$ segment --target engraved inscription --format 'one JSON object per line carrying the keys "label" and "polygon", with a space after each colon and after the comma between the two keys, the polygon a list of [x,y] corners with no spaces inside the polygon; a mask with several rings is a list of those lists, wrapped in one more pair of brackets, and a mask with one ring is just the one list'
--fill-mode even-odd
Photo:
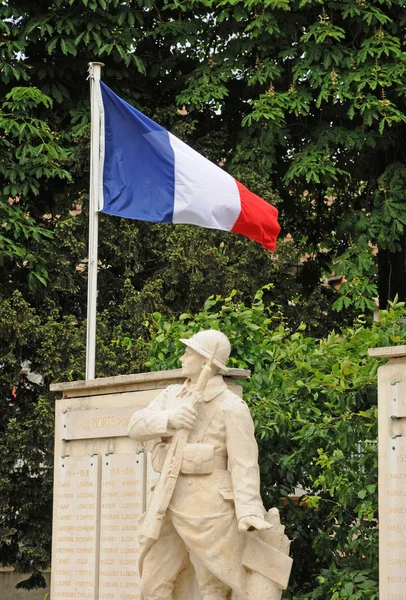
{"label": "engraved inscription", "polygon": [[111,408],[70,411],[63,414],[61,435],[62,439],[68,440],[127,436],[127,430],[131,417],[134,412],[134,407],[113,407]]}
{"label": "engraved inscription", "polygon": [[102,470],[100,535],[100,555],[99,596],[100,600],[141,600],[137,563],[139,551],[137,533],[137,523],[143,511],[143,495],[144,459],[143,455],[128,454],[114,455],[103,457]]}
{"label": "engraved inscription", "polygon": [[386,542],[387,568],[387,598],[395,599],[406,598],[404,593],[406,582],[406,508],[405,504],[406,492],[406,441],[401,438],[388,440],[387,458],[386,489],[387,497],[387,525],[385,534]]}
{"label": "engraved inscription", "polygon": [[55,501],[56,505],[56,516],[53,533],[55,542],[52,570],[53,575],[52,594],[53,599],[78,598],[97,600],[97,550],[98,530],[97,526],[99,487],[99,456],[84,456],[60,458],[58,467],[56,484],[57,488]]}

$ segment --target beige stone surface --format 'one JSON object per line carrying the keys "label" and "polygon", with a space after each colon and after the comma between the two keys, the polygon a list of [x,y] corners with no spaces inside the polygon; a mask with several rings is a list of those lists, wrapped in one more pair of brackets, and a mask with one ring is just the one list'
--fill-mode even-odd
{"label": "beige stone surface", "polygon": [[243,557],[243,565],[252,572],[247,582],[246,591],[248,598],[268,598],[272,599],[280,597],[282,589],[287,589],[293,560],[289,557],[290,542],[284,532],[285,528],[281,525],[279,511],[275,508],[271,508],[265,518],[273,527],[269,530],[247,534]]}
{"label": "beige stone surface", "polygon": [[[124,469],[133,467],[126,461],[141,462],[145,475],[142,482],[142,511],[151,495],[150,489],[156,481],[158,475],[151,467],[149,454],[136,454],[139,450],[138,444],[126,436],[127,421],[134,411],[148,405],[168,384],[184,382],[180,370],[99,379],[89,382],[72,382],[52,385],[53,390],[62,393],[62,398],[56,401],[55,412],[55,469],[52,567],[54,572],[53,580],[56,576],[56,568],[63,566],[63,571],[71,571],[76,568],[76,562],[58,562],[63,554],[60,537],[62,533],[71,534],[58,528],[64,525],[63,512],[57,502],[68,499],[58,496],[61,481],[62,459],[73,464],[72,460],[89,461],[94,454],[100,463],[99,503],[102,499],[102,489],[101,478],[107,476],[106,463],[125,462]],[[101,570],[99,546],[98,542],[107,544],[107,540],[101,540],[104,526],[109,518],[113,522],[112,513],[102,512],[102,527],[96,517],[97,531],[95,553],[99,559],[92,597],[105,600],[123,595],[139,597],[139,590],[134,586],[134,592],[122,588],[118,596],[117,589],[108,590],[108,575],[100,575]],[[51,600],[61,597],[59,593],[70,594],[68,589],[59,590],[54,580],[51,591]],[[122,541],[120,532],[120,539],[111,542],[114,546],[104,546],[103,553],[107,547],[117,547],[120,556],[120,544],[130,544],[130,541]],[[237,393],[241,393],[241,387],[235,384],[233,379],[227,378],[228,385]],[[178,584],[178,589],[191,590],[185,576]],[[119,559],[118,567],[128,567],[128,572],[131,565],[120,564],[120,560],[136,560],[136,556],[128,559]],[[128,583],[134,575],[127,575],[120,576]],[[238,371],[237,377],[247,377],[249,373]],[[88,592],[80,592],[77,597],[85,599]],[[132,526],[136,526],[136,517],[124,521],[130,521]],[[120,513],[131,508],[123,506],[118,509]],[[103,591],[98,591],[99,579],[103,586]],[[127,474],[121,471],[117,474],[120,478]],[[122,486],[121,481],[114,480],[118,487]],[[122,537],[132,538],[124,532]],[[60,549],[58,555],[56,549],[57,542]],[[129,493],[138,492],[138,489],[132,489]],[[67,552],[68,557],[72,558],[72,553]],[[64,490],[65,494],[74,494]],[[58,577],[66,574],[58,573]]]}
{"label": "beige stone surface", "polygon": [[[146,408],[160,403],[159,397],[168,386],[180,390],[188,375],[184,360],[182,369],[52,385],[52,390],[62,393],[62,399],[56,401],[55,478],[53,549],[51,599],[74,597],[108,600],[122,599],[141,600],[138,576],[134,567],[139,554],[139,542],[136,528],[140,515],[151,502],[159,477],[153,466],[149,450],[155,445],[156,431],[133,440],[126,436],[126,426],[131,415],[140,412],[140,421],[152,412]],[[203,538],[202,545],[212,557],[213,571],[219,575],[218,582],[204,600],[216,600],[226,597],[231,600],[245,600],[243,590],[247,580],[250,600],[280,600],[281,587],[287,582],[289,565],[286,561],[289,543],[278,520],[271,540],[261,531],[260,544],[264,544],[268,556],[277,556],[279,561],[273,572],[279,583],[271,582],[272,570],[258,567],[258,546],[250,570],[242,565],[242,555],[246,539],[253,540],[253,535],[245,530],[253,526],[258,530],[269,525],[259,494],[259,474],[253,424],[247,408],[241,399],[241,388],[233,380],[250,376],[247,370],[223,369],[204,391],[209,401],[198,407],[204,418],[197,422],[187,443],[182,461],[182,490],[178,487],[170,508],[173,517],[169,525],[189,536],[192,542],[185,547],[181,567],[174,583],[173,600],[202,600],[201,581],[208,577],[207,564],[191,558],[190,549],[196,554],[195,535]],[[91,553],[80,551],[72,564],[59,562],[66,540],[61,540],[63,516],[70,512],[76,528],[80,520],[96,522],[96,531]],[[83,518],[74,502],[89,460],[99,465],[95,479],[91,475],[89,484],[96,486],[95,498],[81,498],[89,513]],[[165,571],[167,561],[177,557],[179,544],[170,540],[162,548],[154,577]],[[64,476],[62,464],[78,465],[68,489],[71,498],[57,496]],[[168,421],[183,427],[192,413],[182,408],[184,401],[178,402],[174,393],[170,411],[180,409],[175,418],[172,414]],[[175,515],[176,506],[185,507],[198,521],[185,523],[181,513]],[[220,395],[228,399],[217,414],[211,414]],[[216,364],[223,365],[227,355],[227,342],[222,348]],[[82,555],[88,556],[90,565],[95,564],[94,571],[86,564],[75,565]],[[214,527],[208,537],[204,523],[208,518]],[[174,432],[165,428],[161,432],[168,442]],[[72,584],[64,587],[65,580],[56,578],[68,575],[69,570]],[[72,505],[62,508],[60,501],[71,500]],[[224,574],[232,563],[231,579]],[[185,490],[189,490],[189,503],[184,502]],[[218,506],[221,513],[212,521]],[[145,446],[145,453],[140,453],[140,446]],[[227,373],[224,384],[221,372]]]}
{"label": "beige stone surface", "polygon": [[151,453],[147,451],[146,456],[146,504],[145,509],[149,506],[153,491],[157,482],[159,478],[159,474],[153,469],[151,457]]}
{"label": "beige stone surface", "polygon": [[[75,461],[88,461],[93,458],[101,464],[97,496],[98,503],[102,501],[101,470],[106,475],[106,458],[110,465],[113,461],[128,460],[130,456],[135,465],[137,460],[144,462],[144,454],[135,454],[138,450],[136,443],[126,437],[126,428],[118,419],[124,419],[125,424],[134,410],[146,406],[160,390],[129,390],[127,385],[120,394],[110,385],[105,393],[102,385],[97,384],[92,391],[99,391],[88,396],[69,397],[68,393],[61,399],[56,401],[55,418],[55,466],[52,568],[51,600],[72,597],[68,588],[60,585],[62,579],[56,580],[62,573],[57,572],[57,567],[63,566],[65,571],[73,570],[76,566],[76,560],[84,560],[83,556],[72,559],[72,553],[67,553],[70,562],[61,562],[62,558],[60,535],[64,526],[63,514],[58,502],[64,498],[59,497],[62,482],[67,485],[63,488],[65,494],[79,494],[70,490],[77,485],[69,481],[62,481],[61,477],[65,477],[63,464]],[[99,542],[102,536],[98,518],[99,512],[95,512],[96,526],[93,550],[96,561],[95,573],[91,591],[81,590],[78,597],[84,600],[88,597],[98,600],[102,597],[98,590],[101,567],[99,549]],[[102,576],[104,600],[117,593],[113,587],[113,592],[107,591],[107,577]],[[142,511],[145,506],[144,480],[142,486]],[[76,575],[71,572],[69,575],[74,583]],[[74,550],[76,542],[74,536],[74,541],[69,542]],[[117,418],[116,427],[112,427],[112,420]],[[103,513],[103,519],[106,526],[107,513]],[[82,571],[88,571],[87,565],[83,565]],[[72,495],[70,502],[76,500]],[[72,439],[64,440],[65,436]],[[80,423],[87,425],[80,427]],[[87,491],[82,493],[94,493]]]}
{"label": "beige stone surface", "polygon": [[406,440],[399,438],[388,440],[387,460],[386,501],[386,519],[387,523],[385,535],[386,539],[386,549],[388,573],[387,585],[389,594],[399,593],[402,586],[406,590],[406,474]]}
{"label": "beige stone surface", "polygon": [[406,381],[399,381],[395,385],[391,386],[392,390],[392,394],[390,396],[391,411],[391,416],[402,417],[406,417]]}
{"label": "beige stone surface", "polygon": [[97,600],[98,552],[99,509],[100,487],[100,456],[80,456],[59,458],[56,480],[56,491],[54,519],[52,584],[53,598],[57,599],[80,598],[92,600]]}
{"label": "beige stone surface", "polygon": [[228,389],[217,368],[224,365],[230,353],[230,343],[224,334],[211,330],[199,332],[187,340],[180,340],[188,347],[181,358],[182,374],[188,378],[183,385],[170,385],[145,408],[134,413],[128,429],[129,436],[152,452],[152,466],[160,475],[139,526],[140,544],[139,567],[143,600],[248,600],[278,600],[288,583],[292,562],[288,555],[289,545],[276,508],[267,516],[261,500],[257,445],[255,439],[253,422],[248,408],[241,398]]}
{"label": "beige stone surface", "polygon": [[379,430],[378,443],[379,505],[379,588],[380,600],[398,600],[406,598],[406,455],[406,418],[402,414],[402,409],[396,414],[397,409],[395,405],[403,396],[406,377],[406,347],[394,348],[392,353],[388,352],[385,356],[396,356],[385,365],[378,369],[378,426]]}
{"label": "beige stone surface", "polygon": [[101,503],[100,520],[100,551],[99,596],[100,600],[120,600],[123,596],[132,600],[141,600],[137,564],[139,547],[138,546],[137,525],[144,508],[144,456],[131,454],[105,456],[102,461]]}
{"label": "beige stone surface", "polygon": [[[70,382],[55,383],[50,385],[50,390],[54,392],[63,392],[64,397],[88,396],[102,394],[111,394],[117,391],[121,393],[125,391],[140,391],[146,389],[161,389],[171,383],[182,383],[185,378],[182,374],[181,368],[161,371],[109,377],[92,380],[82,380]],[[231,380],[246,379],[250,377],[250,371],[245,369],[239,369],[229,368],[226,373],[220,372],[225,375]]]}
{"label": "beige stone surface", "polygon": [[90,410],[74,410],[63,413],[61,424],[62,428],[61,432],[61,436],[64,440],[87,439],[114,437],[125,437],[131,417],[134,412],[134,406],[128,406],[126,407],[116,407],[102,408]]}
{"label": "beige stone surface", "polygon": [[369,356],[374,357],[389,358],[389,359],[406,357],[406,345],[401,345],[397,346],[370,348],[368,351]]}

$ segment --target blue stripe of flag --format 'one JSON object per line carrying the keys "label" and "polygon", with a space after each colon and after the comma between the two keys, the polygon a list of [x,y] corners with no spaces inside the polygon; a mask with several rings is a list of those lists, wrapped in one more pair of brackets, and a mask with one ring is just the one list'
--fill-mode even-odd
{"label": "blue stripe of flag", "polygon": [[105,134],[105,154],[103,172],[103,186],[104,204],[101,212],[118,216],[155,222],[172,222],[175,190],[174,153],[169,141],[169,136],[166,130],[114,94],[104,83],[100,81],[104,110]]}

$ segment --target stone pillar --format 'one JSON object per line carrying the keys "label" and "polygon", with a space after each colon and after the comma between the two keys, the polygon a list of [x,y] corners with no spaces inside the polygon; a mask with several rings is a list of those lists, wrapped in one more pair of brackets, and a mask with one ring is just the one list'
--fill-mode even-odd
{"label": "stone pillar", "polygon": [[380,600],[406,600],[406,346],[376,348],[368,350],[371,357],[388,358],[388,363],[378,368],[378,468],[379,490],[379,594]]}
{"label": "stone pillar", "polygon": [[[56,401],[55,420],[55,458],[51,590],[51,600],[78,598],[83,600],[141,600],[137,567],[138,547],[136,528],[138,520],[148,503],[150,488],[157,476],[151,468],[148,457],[138,451],[137,444],[126,435],[127,427],[133,412],[149,404],[161,390],[171,384],[184,382],[179,369],[149,373],[53,384],[50,391],[62,393],[62,398]],[[241,395],[242,389],[232,380],[249,377],[249,370],[229,369],[225,381],[234,392]]]}

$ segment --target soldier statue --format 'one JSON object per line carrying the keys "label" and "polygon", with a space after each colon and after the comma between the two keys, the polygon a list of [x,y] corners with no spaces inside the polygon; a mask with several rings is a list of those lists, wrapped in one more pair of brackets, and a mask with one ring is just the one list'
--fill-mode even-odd
{"label": "soldier statue", "polygon": [[[259,600],[273,600],[280,597],[282,587],[286,587],[290,569],[287,539],[274,512],[266,513],[261,500],[257,445],[254,436],[254,425],[248,408],[244,401],[229,389],[219,371],[227,372],[226,362],[230,354],[230,343],[226,335],[216,330],[205,330],[181,341],[187,348],[180,360],[185,384],[168,386],[148,407],[136,412],[132,417],[128,432],[130,437],[144,444],[146,450],[151,450],[153,470],[161,473],[149,506],[139,525],[140,545],[139,568],[143,600],[173,600],[176,581],[186,562],[192,562],[200,600],[225,600],[231,598]],[[265,566],[256,567],[258,544],[263,544]],[[253,540],[257,545],[247,553],[247,547]],[[266,566],[267,559],[279,564],[273,565]],[[278,533],[278,541],[270,539]],[[258,577],[249,581],[249,574]],[[272,569],[278,574],[273,577]]]}

